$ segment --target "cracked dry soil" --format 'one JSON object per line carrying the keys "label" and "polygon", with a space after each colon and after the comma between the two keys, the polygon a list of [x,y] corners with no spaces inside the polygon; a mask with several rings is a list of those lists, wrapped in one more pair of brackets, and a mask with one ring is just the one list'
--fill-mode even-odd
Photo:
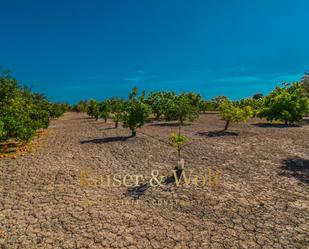
{"label": "cracked dry soil", "polygon": [[[293,127],[270,126],[261,124],[261,120],[253,119],[246,124],[232,125],[228,133],[216,132],[225,126],[216,114],[204,114],[196,122],[182,127],[182,132],[190,138],[190,142],[184,147],[183,154],[187,169],[192,169],[196,173],[203,174],[210,165],[212,169],[221,171],[220,188],[216,190],[206,187],[167,185],[142,189],[139,195],[134,195],[124,186],[104,189],[80,186],[80,169],[86,169],[94,176],[113,174],[142,174],[148,176],[153,169],[159,170],[160,174],[167,175],[175,167],[177,154],[167,141],[169,133],[177,130],[176,126],[162,122],[149,123],[139,130],[136,138],[129,138],[130,132],[122,128],[114,129],[111,121],[105,123],[101,120],[95,121],[85,114],[67,113],[63,117],[54,121],[48,129],[48,135],[37,140],[42,147],[23,158],[0,160],[0,230],[6,233],[0,239],[1,248],[13,249],[82,248],[288,248],[309,248],[309,203],[308,199],[309,137],[309,126]],[[177,199],[177,203],[166,203]]]}

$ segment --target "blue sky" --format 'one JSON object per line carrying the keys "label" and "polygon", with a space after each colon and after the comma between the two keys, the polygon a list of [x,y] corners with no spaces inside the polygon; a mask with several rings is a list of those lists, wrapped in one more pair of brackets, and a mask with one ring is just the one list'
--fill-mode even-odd
{"label": "blue sky", "polygon": [[81,99],[95,98],[102,99],[113,96],[126,96],[134,85],[145,91],[166,90],[199,92],[207,99],[221,94],[236,99],[250,96],[258,92],[267,93],[282,82],[297,81],[309,67],[309,19],[308,15],[309,1],[305,0],[232,0],[94,0],[82,1],[0,0],[1,11],[0,20],[1,27],[0,44],[0,65],[5,69],[10,69],[13,75],[23,83],[33,87],[35,91],[44,92],[52,101],[67,101],[74,103]]}

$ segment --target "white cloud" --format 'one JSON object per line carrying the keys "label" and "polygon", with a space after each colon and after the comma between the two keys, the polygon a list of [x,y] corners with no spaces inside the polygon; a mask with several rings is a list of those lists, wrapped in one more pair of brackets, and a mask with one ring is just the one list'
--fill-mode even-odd
{"label": "white cloud", "polygon": [[279,76],[276,77],[272,79],[274,81],[279,82],[277,81],[282,82],[290,82],[299,81],[303,75],[304,74],[297,73],[299,74],[290,74]]}
{"label": "white cloud", "polygon": [[241,76],[239,77],[229,77],[221,78],[213,80],[211,81],[216,82],[247,82],[258,81],[263,80],[259,77],[253,76]]}
{"label": "white cloud", "polygon": [[122,80],[127,81],[134,82],[139,81],[143,78],[139,76],[135,76],[137,77],[125,77],[121,78]]}
{"label": "white cloud", "polygon": [[142,70],[137,70],[136,73],[143,75],[147,74],[149,72]]}

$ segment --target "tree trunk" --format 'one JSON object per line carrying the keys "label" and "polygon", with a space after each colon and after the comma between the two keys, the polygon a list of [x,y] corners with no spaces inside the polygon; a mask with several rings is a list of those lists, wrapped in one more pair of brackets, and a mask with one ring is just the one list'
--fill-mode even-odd
{"label": "tree trunk", "polygon": [[183,125],[184,120],[183,119],[181,116],[180,118],[179,122],[180,120],[180,125]]}
{"label": "tree trunk", "polygon": [[132,130],[132,137],[135,137],[136,135],[136,130]]}
{"label": "tree trunk", "polygon": [[118,122],[115,122],[115,128],[118,128]]}
{"label": "tree trunk", "polygon": [[288,125],[288,121],[286,119],[285,121],[285,125]]}
{"label": "tree trunk", "polygon": [[227,120],[226,123],[224,130],[225,132],[227,130],[230,123],[230,120]]}
{"label": "tree trunk", "polygon": [[177,167],[174,168],[177,170],[176,173],[178,179],[180,180],[182,177],[182,173],[184,170],[184,159],[179,159]]}

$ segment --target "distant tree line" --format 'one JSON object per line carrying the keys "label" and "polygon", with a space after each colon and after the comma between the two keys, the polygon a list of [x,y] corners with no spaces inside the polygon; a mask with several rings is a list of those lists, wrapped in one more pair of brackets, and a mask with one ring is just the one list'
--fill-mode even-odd
{"label": "distant tree line", "polygon": [[81,101],[74,107],[74,111],[85,112],[96,119],[103,118],[106,122],[109,117],[114,121],[116,128],[121,121],[123,126],[129,128],[132,132],[132,136],[136,136],[136,129],[142,127],[146,121],[151,118],[155,120],[178,121],[179,127],[186,121],[193,121],[197,119],[201,113],[209,111],[218,111],[222,119],[226,121],[224,131],[228,129],[230,123],[236,123],[243,122],[252,117],[266,118],[270,122],[277,120],[289,124],[301,121],[305,113],[309,111],[309,102],[306,88],[308,80],[308,73],[301,83],[283,84],[283,87],[276,87],[269,95],[265,96],[259,92],[252,97],[243,99],[236,101],[232,101],[224,96],[220,96],[216,97],[211,100],[205,100],[198,94],[193,92],[176,94],[175,92],[167,92],[163,91],[157,92],[152,92],[146,96],[145,91],[138,97],[138,89],[134,88],[126,100],[116,97],[99,102],[95,100],[85,101]]}

